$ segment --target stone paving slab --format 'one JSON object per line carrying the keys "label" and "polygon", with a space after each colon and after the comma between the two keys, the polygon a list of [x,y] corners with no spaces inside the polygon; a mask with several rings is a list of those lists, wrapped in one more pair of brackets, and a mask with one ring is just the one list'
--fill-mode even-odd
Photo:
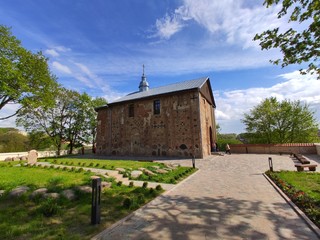
{"label": "stone paving slab", "polygon": [[[238,154],[222,156],[213,156],[204,160],[196,160],[196,167],[201,169],[186,180],[126,218],[120,221],[93,238],[106,240],[139,239],[172,239],[176,240],[183,239],[270,239],[319,239],[310,229],[307,225],[292,209],[265,178],[262,173],[268,170],[268,157],[272,156],[274,170],[295,170],[293,159],[288,155]],[[191,160],[175,160],[170,162],[187,166],[191,166]],[[312,161],[319,161],[318,157],[313,156]]]}

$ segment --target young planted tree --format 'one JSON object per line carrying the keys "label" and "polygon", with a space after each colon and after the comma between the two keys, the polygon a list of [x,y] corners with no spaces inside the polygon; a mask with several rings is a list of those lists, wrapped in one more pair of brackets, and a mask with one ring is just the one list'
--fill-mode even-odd
{"label": "young planted tree", "polygon": [[249,134],[251,143],[290,143],[309,142],[313,142],[317,140],[318,125],[314,116],[314,112],[311,111],[307,105],[303,104],[299,101],[291,101],[285,100],[280,102],[274,97],[266,99],[251,110],[249,114],[244,114],[244,119],[241,121],[246,125],[246,129]]}
{"label": "young planted tree", "polygon": [[283,67],[293,64],[307,63],[308,67],[305,72],[302,68],[300,71],[303,75],[307,72],[318,74],[318,79],[320,79],[320,68],[319,64],[320,50],[320,5],[319,0],[265,0],[264,3],[267,7],[277,4],[282,3],[282,8],[278,14],[278,18],[282,18],[288,14],[290,17],[288,22],[299,22],[296,28],[282,29],[277,28],[265,31],[260,34],[256,34],[254,40],[260,41],[260,45],[263,51],[265,49],[280,48],[283,55],[283,59],[271,60],[275,64],[279,64]]}
{"label": "young planted tree", "polygon": [[38,107],[45,104],[50,105],[54,104],[53,91],[57,86],[56,78],[51,73],[48,67],[47,60],[42,54],[41,52],[33,53],[22,47],[20,42],[16,37],[11,34],[10,28],[0,25],[0,110],[9,103],[16,103],[20,106],[14,114],[0,118],[2,120],[15,116],[24,107]]}

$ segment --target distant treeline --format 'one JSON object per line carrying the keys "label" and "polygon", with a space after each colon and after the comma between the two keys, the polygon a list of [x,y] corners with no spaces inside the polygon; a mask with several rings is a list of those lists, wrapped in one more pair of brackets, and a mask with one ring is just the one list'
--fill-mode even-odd
{"label": "distant treeline", "polygon": [[52,144],[50,138],[49,138],[42,133],[32,133],[28,134],[20,132],[18,129],[12,128],[0,128],[0,153],[13,152],[19,152],[28,151],[32,149],[43,150],[48,150],[50,149]]}

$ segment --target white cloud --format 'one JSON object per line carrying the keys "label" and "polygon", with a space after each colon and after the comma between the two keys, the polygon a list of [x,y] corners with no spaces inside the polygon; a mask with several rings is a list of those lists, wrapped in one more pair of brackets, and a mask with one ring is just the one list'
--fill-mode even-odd
{"label": "white cloud", "polygon": [[74,62],[74,63],[81,71],[83,73],[93,79],[97,78],[97,76],[90,71],[88,67],[81,63],[78,63]]}
{"label": "white cloud", "polygon": [[52,49],[47,49],[47,51],[46,49],[44,53],[50,55],[54,57],[58,57],[60,55],[56,50]]}
{"label": "white cloud", "polygon": [[316,112],[316,117],[320,123],[320,81],[316,79],[316,76],[308,75],[300,75],[298,71],[281,75],[279,77],[285,80],[284,81],[268,88],[252,88],[241,90],[237,90],[222,92],[220,91],[214,92],[214,94],[217,106],[216,115],[217,121],[220,125],[222,129],[222,132],[238,132],[236,133],[244,132],[245,127],[241,122],[244,113],[249,113],[250,109],[251,109],[265,99],[272,96],[277,97],[277,99],[281,101],[285,99],[293,101],[298,100],[309,105],[311,110]]}
{"label": "white cloud", "polygon": [[[9,116],[13,114],[17,111],[20,106],[19,104],[6,104],[0,111],[0,118]],[[16,126],[15,122],[16,118],[15,116],[4,120],[0,120],[0,126],[3,127],[16,127]]]}
{"label": "white cloud", "polygon": [[71,51],[71,49],[63,46],[55,46],[55,47],[48,49],[45,50],[44,53],[49,55],[53,57],[59,57],[61,52],[62,53],[63,53]]}
{"label": "white cloud", "polygon": [[157,33],[154,35],[161,38],[162,39],[168,39],[176,33],[180,31],[183,27],[184,25],[180,14],[174,14],[171,16],[170,16],[167,14],[164,18],[156,20],[156,25]]}
{"label": "white cloud", "polygon": [[55,60],[52,64],[53,68],[63,73],[72,74],[72,72],[69,67],[60,63],[56,61]]}
{"label": "white cloud", "polygon": [[254,5],[249,6],[245,0],[226,0],[222,1],[202,0],[184,0],[183,5],[176,9],[173,14],[169,15],[167,13],[165,17],[156,20],[156,25],[157,33],[154,35],[164,39],[168,39],[187,25],[187,21],[193,20],[205,29],[215,37],[219,36],[219,40],[226,41],[230,44],[240,45],[244,48],[252,47],[253,46],[257,47],[257,42],[253,42],[252,39],[257,32],[261,32],[266,29],[273,28],[282,24],[288,24],[286,20],[281,19],[279,20],[276,15],[279,9],[278,7],[273,7],[266,8],[260,1]]}

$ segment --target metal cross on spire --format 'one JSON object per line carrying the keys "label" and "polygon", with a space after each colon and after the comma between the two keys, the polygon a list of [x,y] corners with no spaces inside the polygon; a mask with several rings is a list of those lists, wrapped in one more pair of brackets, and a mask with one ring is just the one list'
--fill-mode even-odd
{"label": "metal cross on spire", "polygon": [[145,70],[145,65],[143,63],[143,77],[144,75],[144,71],[145,73],[144,68]]}

